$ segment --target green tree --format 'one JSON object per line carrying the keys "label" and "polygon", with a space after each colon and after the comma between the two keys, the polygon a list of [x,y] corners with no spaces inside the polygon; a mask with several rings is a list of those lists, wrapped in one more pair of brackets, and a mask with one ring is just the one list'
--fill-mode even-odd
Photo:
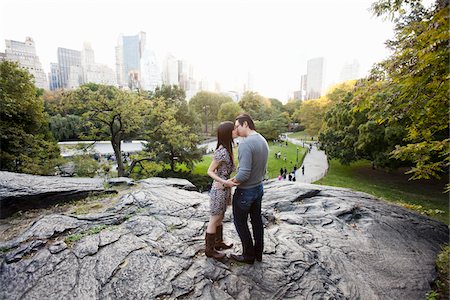
{"label": "green tree", "polygon": [[295,111],[292,117],[294,120],[300,123],[305,126],[305,133],[312,135],[317,135],[321,129],[323,120],[326,113],[331,103],[329,99],[325,96],[318,99],[309,100],[303,101],[299,109]]}
{"label": "green tree", "polygon": [[63,97],[64,91],[60,90],[55,91],[51,91],[45,90],[43,94],[44,106],[45,112],[47,112],[50,116],[54,116],[59,114],[63,116],[67,114],[64,112]]}
{"label": "green tree", "polygon": [[83,134],[83,138],[97,140],[106,139],[110,139],[118,165],[118,177],[125,175],[121,149],[121,140],[135,136],[143,128],[144,116],[148,115],[149,100],[145,100],[136,93],[120,90],[112,86],[99,85],[90,83],[82,86],[66,95],[65,101],[72,106],[85,111],[82,116],[86,123],[89,132]]}
{"label": "green tree", "polygon": [[176,112],[175,116],[177,123],[181,124],[190,128],[190,131],[197,131],[199,126],[201,122],[199,115],[195,111],[189,107],[188,103],[185,98],[185,92],[179,86],[175,85],[163,85],[156,88],[154,92],[149,92],[148,99],[152,100],[157,99],[163,99],[169,107],[175,107]]}
{"label": "green tree", "polygon": [[321,147],[326,153],[329,158],[336,158],[343,164],[348,164],[359,159],[358,153],[356,151],[355,147],[358,137],[358,129],[359,125],[366,121],[365,113],[359,113],[357,116],[355,110],[353,110],[354,105],[349,101],[352,99],[347,97],[336,103],[328,110],[324,118],[324,125],[319,137],[321,143]]}
{"label": "green tree", "polygon": [[368,107],[359,104],[369,98],[379,99],[385,97],[383,84],[374,83],[369,80],[365,79],[359,81],[356,89],[353,81],[338,85],[325,96],[333,103],[325,116],[324,121],[319,138],[321,142],[322,147],[330,158],[337,158],[343,164],[348,164],[363,158],[372,161],[373,166],[382,167],[393,169],[403,165],[399,161],[390,157],[391,151],[401,142],[405,135],[403,127],[399,126],[391,126],[377,120],[376,113]]}
{"label": "green tree", "polygon": [[75,140],[79,139],[79,134],[81,133],[83,126],[83,121],[80,116],[72,115],[62,116],[59,114],[50,117],[49,124],[50,130],[57,141],[71,140]]}
{"label": "green tree", "polygon": [[237,103],[233,102],[229,102],[222,104],[219,110],[218,114],[218,118],[220,122],[225,121],[230,121],[234,122],[236,117],[242,112],[242,108]]}
{"label": "green tree", "polygon": [[214,124],[216,124],[219,120],[218,115],[221,105],[226,103],[234,101],[228,96],[223,95],[216,93],[204,91],[201,91],[191,98],[189,102],[189,107],[195,111],[199,115],[200,115],[202,120],[205,125],[205,133],[209,133],[213,132],[215,128]]}
{"label": "green tree", "polygon": [[54,139],[48,129],[48,118],[44,111],[44,105],[41,95],[42,91],[38,90],[34,85],[33,78],[26,70],[19,67],[17,63],[6,61],[2,61],[0,65],[0,130],[1,134],[0,139],[1,150],[0,157],[0,166],[2,170],[23,173],[49,175],[54,173],[54,168],[59,161],[60,157],[59,149]]}
{"label": "green tree", "polygon": [[449,77],[448,58],[450,54],[449,46],[449,1],[441,0],[437,1],[432,9],[425,9],[418,0],[402,1],[382,0],[375,3],[372,8],[375,15],[388,17],[394,20],[395,26],[395,36],[393,40],[387,42],[388,47],[392,50],[393,54],[387,59],[379,64],[373,71],[373,80],[386,81],[387,91],[383,101],[364,103],[373,109],[378,109],[380,121],[395,125],[400,123],[405,126],[407,134],[404,145],[399,145],[392,153],[395,158],[407,161],[411,161],[414,165],[409,172],[413,174],[413,179],[438,177],[447,170],[449,161],[449,124],[448,120],[450,104],[448,90]]}
{"label": "green tree", "polygon": [[240,100],[239,104],[245,112],[251,116],[255,120],[266,120],[271,118],[268,118],[267,108],[269,107],[270,101],[257,93],[257,92],[246,91]]}
{"label": "green tree", "polygon": [[151,105],[151,111],[146,121],[146,138],[147,142],[146,147],[146,155],[153,158],[157,162],[170,164],[171,170],[174,171],[177,163],[185,163],[189,168],[193,168],[193,163],[200,160],[202,157],[203,151],[197,147],[199,140],[198,135],[194,133],[187,127],[176,121],[176,108],[167,103],[164,98],[157,98],[152,100]]}
{"label": "green tree", "polygon": [[300,100],[289,100],[285,105],[284,103],[283,107],[282,111],[287,112],[290,118],[292,118],[295,111],[299,109],[302,103],[302,101]]}
{"label": "green tree", "polygon": [[284,106],[282,102],[277,99],[273,98],[269,98],[268,101],[269,99],[271,109],[282,112],[283,110],[284,112]]}
{"label": "green tree", "polygon": [[272,140],[280,138],[279,137],[282,133],[287,131],[287,125],[289,122],[286,115],[284,114],[279,114],[278,116],[269,120],[258,121],[256,120],[255,122],[255,126],[258,132],[262,135],[268,140]]}

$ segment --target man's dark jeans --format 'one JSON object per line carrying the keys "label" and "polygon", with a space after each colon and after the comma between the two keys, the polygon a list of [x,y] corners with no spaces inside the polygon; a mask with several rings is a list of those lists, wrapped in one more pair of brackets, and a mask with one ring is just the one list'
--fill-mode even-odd
{"label": "man's dark jeans", "polygon": [[[246,189],[237,188],[233,197],[233,214],[235,227],[241,240],[243,249],[243,255],[245,258],[254,259],[255,257],[261,257],[263,250],[263,227],[261,215],[261,201],[264,193],[263,184],[252,188]],[[248,227],[248,215],[250,215],[254,240],[254,243]]]}

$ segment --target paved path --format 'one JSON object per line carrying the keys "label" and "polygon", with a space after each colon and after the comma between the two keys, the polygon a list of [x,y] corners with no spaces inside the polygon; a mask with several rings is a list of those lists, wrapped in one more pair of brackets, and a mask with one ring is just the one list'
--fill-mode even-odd
{"label": "paved path", "polygon": [[[309,148],[309,144],[313,144],[311,151],[307,153],[304,159],[303,164],[296,172],[295,176],[297,182],[311,183],[316,181],[324,177],[328,169],[328,165],[327,158],[324,151],[318,150],[316,146],[310,141],[306,141],[303,143],[302,141],[288,137],[288,141],[296,145],[305,146],[305,148]],[[302,173],[302,166],[305,166],[304,175]]]}

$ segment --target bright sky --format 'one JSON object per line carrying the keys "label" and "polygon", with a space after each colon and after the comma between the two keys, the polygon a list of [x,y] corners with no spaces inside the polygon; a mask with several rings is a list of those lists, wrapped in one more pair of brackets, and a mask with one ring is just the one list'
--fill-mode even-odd
{"label": "bright sky", "polygon": [[253,89],[265,97],[273,97],[285,102],[300,85],[300,76],[306,73],[307,59],[323,56],[327,61],[327,84],[337,81],[344,63],[357,59],[361,65],[360,73],[364,76],[373,64],[380,61],[390,55],[383,42],[393,37],[392,24],[372,16],[368,9],[375,0],[268,0],[264,1],[250,0],[178,0],[141,0],[0,0],[0,51],[5,52],[5,38],[24,42],[27,35],[33,38],[44,70],[49,73],[50,62],[57,62],[57,48],[62,47],[81,50],[84,41],[90,42],[95,53],[96,62],[108,64],[114,70],[115,48],[119,34],[134,35],[141,31],[147,32],[147,47],[153,49],[160,61],[169,51],[178,59],[184,59],[193,65],[196,79],[207,78],[210,82],[218,81],[223,89],[234,89],[246,82],[247,74],[251,74]]}

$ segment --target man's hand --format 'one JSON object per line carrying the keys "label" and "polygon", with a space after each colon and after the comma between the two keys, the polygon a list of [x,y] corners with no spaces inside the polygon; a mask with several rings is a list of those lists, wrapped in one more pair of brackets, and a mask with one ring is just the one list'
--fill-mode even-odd
{"label": "man's hand", "polygon": [[230,178],[232,179],[228,179],[224,184],[226,187],[233,187],[239,185],[239,182],[234,178]]}

